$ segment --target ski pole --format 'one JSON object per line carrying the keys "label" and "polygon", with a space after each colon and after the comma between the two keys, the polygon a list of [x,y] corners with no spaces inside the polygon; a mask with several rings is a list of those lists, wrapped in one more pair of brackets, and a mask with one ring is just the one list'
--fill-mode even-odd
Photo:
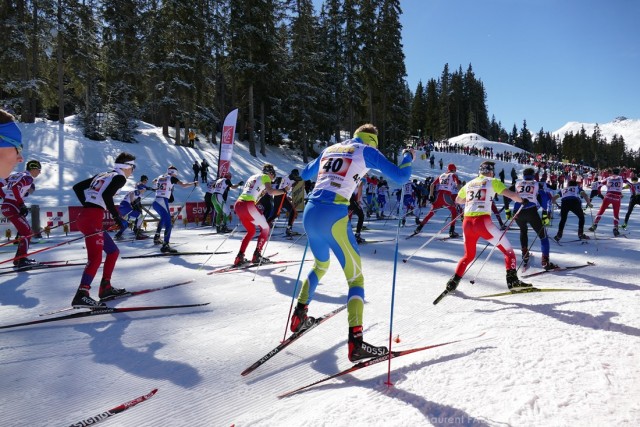
{"label": "ski pole", "polygon": [[467,273],[475,263],[479,257],[481,257],[484,252],[490,244],[490,242],[488,242],[482,250],[474,259],[471,264],[467,267],[463,275]]}
{"label": "ski pole", "polygon": [[206,261],[202,263],[198,270],[200,270],[207,264],[214,254],[216,254],[218,251],[224,244],[235,232],[239,226],[239,224],[234,227],[234,228],[225,238],[215,250],[214,250]]}
{"label": "ski pole", "polygon": [[[395,241],[394,266],[392,276],[392,289],[391,294],[390,313],[389,336],[389,353],[391,353],[392,347],[394,307],[395,303],[395,293],[397,270],[398,259],[399,249],[399,234],[402,222],[401,218],[398,218]],[[391,367],[391,357],[389,357],[388,362],[388,372],[386,384],[389,387],[394,386],[390,379]],[[403,190],[404,193],[404,187]]]}
{"label": "ski pole", "polygon": [[307,240],[300,265],[299,271],[297,276],[292,295],[292,298],[285,328],[283,337],[283,341],[286,339],[287,331],[289,327],[289,319],[291,318],[291,314],[293,309],[293,306],[297,292],[298,287],[300,280],[301,274],[304,264],[308,247],[309,247],[309,241]]}
{"label": "ski pole", "polygon": [[[596,249],[596,252],[598,252],[598,242],[597,244],[598,239],[596,234],[596,230],[594,228],[593,234],[594,232],[594,237]],[[594,219],[592,209],[590,206],[589,210],[592,221],[592,225],[593,225]]]}
{"label": "ski pole", "polygon": [[[532,242],[527,249],[527,254],[530,254],[530,251],[533,245],[537,239],[538,237],[538,235],[537,232]],[[523,258],[520,263],[517,269],[518,272],[522,266],[524,262],[524,255]],[[546,234],[546,229],[545,232]]]}
{"label": "ski pole", "polygon": [[[1,247],[14,243],[21,241],[21,240],[33,237],[36,235],[41,233],[43,231],[38,231],[40,232],[32,232],[30,235],[26,236],[19,236],[14,239],[1,244],[0,243],[0,247]],[[76,221],[77,220],[73,220],[62,224],[57,225],[53,227],[50,227],[49,230],[51,230],[61,226],[68,225]]]}
{"label": "ski pole", "polygon": [[48,247],[44,248],[25,254],[9,259],[0,262],[2,264],[12,261],[18,260],[39,253],[59,247],[63,245],[71,243],[82,239],[106,232],[115,230],[115,225],[110,227],[107,230],[103,230],[76,238],[71,239]]}
{"label": "ski pole", "polygon": [[509,228],[516,218],[524,206],[522,203],[520,207],[509,222],[506,228],[502,233],[499,238],[496,242],[477,272],[474,277],[470,282],[470,283],[474,284],[480,272],[490,258],[492,254],[498,246],[500,242],[505,235]]}
{"label": "ski pole", "polygon": [[172,217],[171,222],[172,226],[173,226],[177,218],[180,214],[183,209],[186,205],[189,199],[197,186],[198,185],[194,185],[191,191],[188,195],[184,203],[180,206],[178,210]]}
{"label": "ski pole", "polygon": [[463,213],[460,213],[450,221],[445,224],[437,233],[428,240],[416,250],[407,258],[403,259],[403,262],[406,263],[418,252],[425,247],[432,241],[437,237],[438,237],[443,230],[448,227],[456,221],[462,214]]}
{"label": "ski pole", "polygon": [[290,244],[287,248],[290,248],[295,244],[303,237],[307,235],[306,231],[300,235],[297,239]]}

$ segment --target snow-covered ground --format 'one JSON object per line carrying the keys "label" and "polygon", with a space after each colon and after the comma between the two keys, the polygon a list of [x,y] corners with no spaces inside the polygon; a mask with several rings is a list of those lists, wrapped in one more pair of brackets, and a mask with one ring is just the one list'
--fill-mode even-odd
{"label": "snow-covered ground", "polygon": [[[394,239],[399,231],[399,260],[415,253],[408,262],[394,265],[396,241],[361,245],[366,286],[365,340],[378,345],[388,343],[391,334],[399,337],[393,351],[485,335],[391,360],[391,387],[387,387],[387,361],[322,384],[282,400],[276,396],[351,366],[346,357],[347,322],[345,311],[319,326],[245,378],[239,373],[275,347],[283,337],[300,264],[269,266],[243,272],[207,275],[212,270],[230,263],[240,244],[241,233],[231,236],[221,247],[230,254],[146,259],[119,259],[113,279],[114,285],[137,290],[194,279],[186,285],[111,303],[119,307],[210,302],[204,307],[110,315],[0,330],[1,424],[5,426],[56,426],[72,424],[158,388],[155,397],[103,422],[104,426],[484,426],[636,426],[640,421],[640,287],[637,283],[639,249],[640,211],[631,216],[628,238],[611,239],[611,212],[607,212],[597,232],[604,239],[558,245],[552,241],[552,261],[564,266],[594,261],[596,266],[568,272],[551,273],[529,279],[537,286],[585,290],[485,298],[478,297],[506,290],[502,256],[495,252],[484,265],[489,247],[466,275],[457,293],[435,306],[431,303],[443,289],[463,251],[463,240],[434,241],[418,251],[444,224],[447,213],[439,212],[419,236],[406,240],[414,225],[398,229],[396,220],[368,222],[364,237],[370,240]],[[217,147],[186,148],[169,145],[154,127],[146,126],[138,144],[85,141],[72,125],[40,124],[23,127],[26,157],[42,160],[44,169],[30,202],[45,205],[76,204],[70,189],[73,183],[107,167],[119,151],[126,150],[138,155],[137,175],[158,176],[172,163],[190,180],[192,160],[204,158],[216,166]],[[79,282],[82,266],[0,276],[0,325],[40,318],[39,314],[68,306]],[[298,156],[271,148],[266,158],[251,158],[245,145],[237,145],[233,163],[234,183],[251,175],[264,161],[274,163],[282,174],[302,165]],[[309,314],[319,316],[345,304],[347,285],[335,258],[311,305]],[[214,251],[226,236],[205,235],[205,230],[178,225],[171,240],[182,251]],[[277,228],[265,252],[281,260],[302,260],[306,239],[293,242],[282,238],[283,228]],[[35,255],[38,260],[87,260],[81,241]],[[455,163],[463,180],[474,176],[481,158],[442,153],[444,164]],[[120,243],[122,256],[158,252],[151,242]],[[426,160],[415,162],[414,176],[436,175]],[[32,245],[32,251],[79,235],[53,234],[50,243]],[[564,240],[576,238],[576,217],[570,216]],[[517,230],[506,233],[514,248],[520,248]],[[0,261],[12,257],[13,246],[0,248]],[[177,202],[184,201],[190,190],[177,188]],[[312,266],[306,261],[301,271],[303,278]],[[539,241],[532,244],[539,263]],[[549,234],[554,235],[558,224],[555,218]],[[507,172],[515,165],[498,163]],[[189,200],[203,197],[200,188]],[[626,213],[627,193],[621,214]]]}

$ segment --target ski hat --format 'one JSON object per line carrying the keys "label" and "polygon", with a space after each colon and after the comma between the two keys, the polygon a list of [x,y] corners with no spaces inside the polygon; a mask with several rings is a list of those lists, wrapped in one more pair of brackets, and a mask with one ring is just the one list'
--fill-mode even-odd
{"label": "ski hat", "polygon": [[455,172],[457,170],[455,164],[451,163],[447,166],[447,171],[451,172]]}
{"label": "ski hat", "polygon": [[26,170],[29,171],[35,169],[40,170],[42,169],[41,164],[39,161],[35,160],[31,160],[26,163]]}
{"label": "ski hat", "polygon": [[172,166],[169,166],[167,170],[167,174],[171,176],[177,176],[178,172],[177,168],[175,166],[171,165]]}
{"label": "ski hat", "polygon": [[483,175],[486,175],[487,173],[494,172],[495,168],[495,162],[485,161],[479,167],[479,173]]}
{"label": "ski hat", "polygon": [[14,147],[21,152],[23,147],[22,142],[22,137],[21,132],[19,128],[16,123],[12,121],[8,123],[0,124],[0,147]]}

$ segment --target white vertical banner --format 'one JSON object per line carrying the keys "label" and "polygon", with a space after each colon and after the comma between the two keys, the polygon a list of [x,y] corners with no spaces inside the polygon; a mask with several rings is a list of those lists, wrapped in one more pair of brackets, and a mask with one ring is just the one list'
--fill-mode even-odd
{"label": "white vertical banner", "polygon": [[230,171],[232,157],[235,137],[235,132],[237,120],[238,110],[237,108],[228,114],[225,119],[221,135],[220,151],[217,176],[219,178],[223,176]]}

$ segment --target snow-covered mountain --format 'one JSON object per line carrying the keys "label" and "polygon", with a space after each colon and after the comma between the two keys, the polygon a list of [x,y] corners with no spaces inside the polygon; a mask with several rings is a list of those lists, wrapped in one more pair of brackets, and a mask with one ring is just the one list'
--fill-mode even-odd
{"label": "snow-covered mountain", "polygon": [[[640,119],[629,119],[625,117],[618,117],[611,122],[598,124],[603,137],[605,137],[609,143],[614,135],[623,136],[625,141],[626,148],[636,150],[640,149]],[[588,135],[592,134],[595,127],[596,123],[569,122],[552,133],[562,138],[565,133],[573,132],[575,134],[579,133],[583,126]]]}

